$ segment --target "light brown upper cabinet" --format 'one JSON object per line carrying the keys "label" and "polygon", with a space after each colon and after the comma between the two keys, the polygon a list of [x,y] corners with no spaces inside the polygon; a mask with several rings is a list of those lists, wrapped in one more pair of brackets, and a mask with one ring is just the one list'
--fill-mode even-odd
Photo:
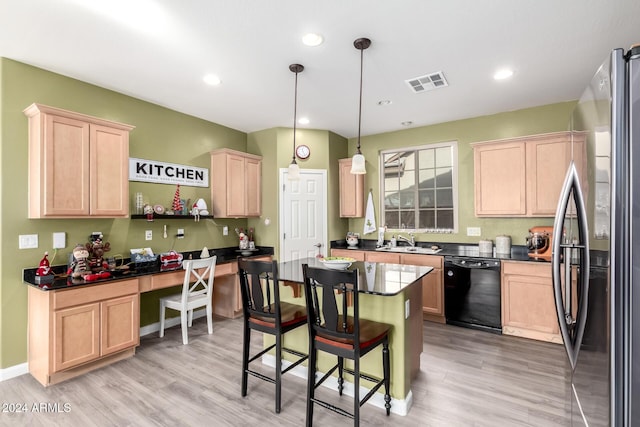
{"label": "light brown upper cabinet", "polygon": [[129,133],[135,127],[35,103],[23,110],[29,120],[29,218],[68,218],[99,217],[104,218],[127,217],[129,213],[128,182]]}
{"label": "light brown upper cabinet", "polygon": [[572,154],[579,173],[584,170],[584,145],[585,137],[584,133],[558,132],[494,141],[490,141],[471,144],[474,152],[475,192],[475,215],[481,217],[519,216],[524,217],[554,217],[560,192]]}
{"label": "light brown upper cabinet", "polygon": [[339,173],[340,195],[340,217],[364,217],[364,175],[351,174],[352,158],[339,159]]}
{"label": "light brown upper cabinet", "polygon": [[211,152],[211,180],[212,210],[214,217],[223,218],[257,217],[261,215],[261,167],[262,157],[255,155],[229,149],[219,149]]}

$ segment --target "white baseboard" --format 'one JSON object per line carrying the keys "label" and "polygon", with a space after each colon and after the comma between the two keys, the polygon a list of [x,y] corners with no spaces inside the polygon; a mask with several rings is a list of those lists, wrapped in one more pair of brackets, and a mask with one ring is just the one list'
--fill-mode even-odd
{"label": "white baseboard", "polygon": [[[150,324],[140,328],[140,337],[145,336],[150,334],[159,332],[160,328],[160,322],[155,322],[157,323]],[[180,324],[180,318],[178,315],[177,317],[167,318],[165,320],[165,329]],[[194,311],[193,318],[194,319],[206,316],[206,309],[202,309]]]}
{"label": "white baseboard", "polygon": [[28,363],[21,363],[23,364],[16,365],[6,368],[0,370],[0,382],[14,378],[29,373],[28,368]]}
{"label": "white baseboard", "polygon": [[[410,389],[407,395],[404,399],[391,398],[391,413],[402,416],[406,416],[411,408],[413,397]],[[376,393],[365,403],[384,409],[385,407],[384,396],[380,393]],[[294,375],[306,380],[308,370],[306,366],[299,365],[288,371]],[[326,379],[322,384],[323,386],[331,389],[337,391],[338,389],[337,377],[332,376]],[[275,356],[267,354],[262,356],[262,363],[268,366],[275,367]],[[353,397],[353,392],[354,388],[352,383],[345,381],[343,385],[343,394]],[[360,385],[360,397],[364,396],[371,390]],[[284,367],[291,365],[291,361],[283,360]],[[323,376],[324,373],[317,372]]]}
{"label": "white baseboard", "polygon": [[[21,364],[2,369],[0,369],[0,382],[29,373],[27,362]],[[158,322],[140,328],[140,337],[154,333],[158,333],[160,329],[160,323]],[[165,319],[165,329],[180,324],[180,316],[176,317]],[[206,316],[206,309],[202,309],[194,311],[193,319],[195,319]]]}

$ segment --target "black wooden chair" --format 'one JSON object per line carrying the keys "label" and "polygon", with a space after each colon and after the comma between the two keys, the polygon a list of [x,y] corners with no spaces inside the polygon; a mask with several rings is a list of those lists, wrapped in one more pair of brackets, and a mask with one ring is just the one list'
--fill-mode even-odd
{"label": "black wooden chair", "polygon": [[[352,271],[315,268],[303,264],[305,298],[308,316],[309,340],[309,370],[307,390],[307,404],[306,425],[311,427],[313,420],[313,406],[316,404],[353,419],[355,427],[359,425],[360,408],[383,384],[385,389],[384,399],[387,416],[391,409],[389,389],[390,381],[389,325],[369,320],[359,318],[358,278],[358,269]],[[344,371],[353,376],[354,396],[354,408],[352,413],[315,397],[315,390],[338,369],[338,391],[341,396],[344,386]],[[360,372],[360,358],[382,344],[383,379],[377,378]],[[337,356],[337,363],[316,383],[315,378],[318,350]],[[360,377],[375,384],[362,400],[359,391]],[[353,369],[344,368],[344,358],[353,360]],[[349,314],[349,304],[352,300],[352,314]]]}
{"label": "black wooden chair", "polygon": [[[279,414],[281,407],[281,375],[308,359],[308,355],[282,347],[283,335],[287,332],[306,324],[307,318],[305,307],[280,301],[277,262],[240,259],[238,264],[244,319],[242,373],[241,393],[243,397],[247,395],[248,374],[275,384],[276,390],[275,411]],[[274,348],[275,346],[275,379],[249,369],[249,364]],[[250,349],[251,329],[273,335],[276,342],[250,358]],[[282,351],[295,355],[299,358],[285,369],[282,369]]]}

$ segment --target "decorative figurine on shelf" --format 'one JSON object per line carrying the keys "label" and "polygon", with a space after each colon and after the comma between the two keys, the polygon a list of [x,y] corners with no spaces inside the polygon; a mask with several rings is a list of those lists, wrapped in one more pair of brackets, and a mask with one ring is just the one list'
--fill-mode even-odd
{"label": "decorative figurine on shelf", "polygon": [[175,192],[172,204],[172,209],[176,215],[181,215],[183,210],[183,207],[182,202],[180,198],[180,185],[178,184]]}
{"label": "decorative figurine on shelf", "polygon": [[198,208],[199,210],[200,215],[209,215],[209,213],[207,205],[203,198],[199,198],[196,202],[194,206]]}
{"label": "decorative figurine on shelf", "polygon": [[199,222],[200,220],[200,210],[197,206],[197,204],[194,204],[191,210],[191,215],[194,216],[194,222]]}
{"label": "decorative figurine on shelf", "polygon": [[148,204],[145,204],[143,208],[143,211],[146,216],[147,220],[147,221],[152,222],[153,220],[153,216],[154,210],[152,206]]}
{"label": "decorative figurine on shelf", "polygon": [[87,250],[89,254],[89,264],[91,269],[101,270],[108,269],[108,264],[104,260],[104,253],[110,251],[110,242],[103,242],[103,234],[92,234],[90,237],[91,242],[85,245]]}
{"label": "decorative figurine on shelf", "polygon": [[41,260],[37,269],[35,273],[35,279],[37,284],[45,284],[52,283],[54,279],[54,276],[51,270],[50,265],[48,258],[48,252],[44,252],[44,256]]}
{"label": "decorative figurine on shelf", "polygon": [[69,269],[72,279],[83,279],[87,275],[91,273],[89,269],[88,260],[89,252],[85,246],[81,244],[77,244],[73,251],[73,261]]}

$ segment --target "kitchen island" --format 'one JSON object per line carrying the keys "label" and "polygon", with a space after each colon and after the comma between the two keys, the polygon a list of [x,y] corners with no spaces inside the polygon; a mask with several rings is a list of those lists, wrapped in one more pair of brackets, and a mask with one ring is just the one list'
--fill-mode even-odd
{"label": "kitchen island", "polygon": [[[361,318],[373,320],[391,325],[390,341],[391,361],[391,383],[390,392],[392,399],[391,411],[396,414],[406,415],[410,408],[412,400],[411,383],[420,370],[420,356],[423,347],[422,300],[422,278],[432,271],[432,267],[368,262],[355,262],[348,268],[359,270],[360,314]],[[325,267],[316,257],[278,263],[279,279],[284,282],[302,287],[303,280],[302,267],[305,263],[312,267]],[[308,353],[308,328],[299,328],[286,334],[283,346]],[[361,359],[361,370],[375,376],[382,377],[381,349],[377,349]],[[303,294],[294,289],[294,292],[281,292],[281,300],[301,305],[305,304]],[[318,370],[325,373],[335,362],[335,358],[319,351]],[[377,406],[385,407],[382,393],[377,393],[369,402]],[[298,372],[300,376],[306,377],[306,368],[297,367],[291,372]],[[273,337],[264,335],[265,345],[272,345]],[[265,363],[273,364],[274,358],[270,356],[264,359]],[[369,384],[366,380],[361,382],[365,387]],[[344,393],[350,394],[348,387]]]}

